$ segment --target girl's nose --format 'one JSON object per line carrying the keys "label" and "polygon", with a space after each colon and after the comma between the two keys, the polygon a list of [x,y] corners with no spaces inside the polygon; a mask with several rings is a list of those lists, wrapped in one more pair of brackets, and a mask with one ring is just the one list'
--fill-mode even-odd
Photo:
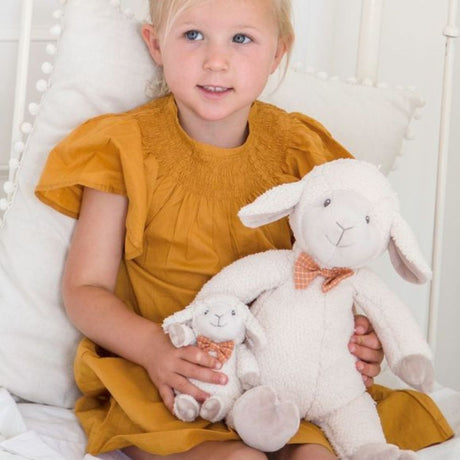
{"label": "girl's nose", "polygon": [[203,68],[208,71],[223,71],[228,70],[229,66],[229,57],[228,50],[226,50],[224,46],[210,45],[206,51],[205,58],[203,64]]}

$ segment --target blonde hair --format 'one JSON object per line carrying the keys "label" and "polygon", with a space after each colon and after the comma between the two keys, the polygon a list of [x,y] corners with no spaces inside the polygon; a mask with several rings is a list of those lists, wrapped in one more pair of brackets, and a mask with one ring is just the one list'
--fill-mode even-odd
{"label": "blonde hair", "polygon": [[[149,0],[151,22],[153,27],[161,34],[166,35],[176,18],[188,9],[207,0]],[[283,76],[287,69],[294,40],[294,30],[292,22],[292,13],[291,0],[265,0],[271,2],[277,22],[279,33],[279,37],[285,46],[286,52]],[[149,95],[153,97],[159,97],[169,93],[169,89],[165,80],[162,69],[158,69],[156,78],[149,83],[148,88]]]}

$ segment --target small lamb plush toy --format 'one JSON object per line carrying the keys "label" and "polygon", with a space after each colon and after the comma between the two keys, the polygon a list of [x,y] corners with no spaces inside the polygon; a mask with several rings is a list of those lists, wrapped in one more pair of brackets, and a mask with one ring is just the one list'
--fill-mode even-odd
{"label": "small lamb plush toy", "polygon": [[225,417],[235,401],[244,390],[259,384],[259,370],[253,354],[246,345],[245,339],[258,348],[263,347],[265,340],[264,332],[246,305],[233,296],[225,295],[215,295],[202,300],[195,301],[184,309],[166,318],[163,323],[163,329],[169,335],[174,346],[179,347],[195,344],[217,358],[222,364],[221,371],[227,375],[229,381],[224,385],[220,385],[191,380],[195,385],[212,395],[202,405],[191,396],[178,393],[175,398],[174,405],[174,414],[183,421],[193,421],[198,415],[212,422],[217,422]]}
{"label": "small lamb plush toy", "polygon": [[202,299],[219,292],[234,295],[247,304],[256,299],[251,310],[266,332],[267,345],[262,348],[252,347],[260,369],[261,385],[244,393],[236,402],[226,421],[235,428],[245,443],[263,451],[277,451],[296,433],[301,417],[314,422],[323,429],[340,458],[349,459],[416,459],[415,454],[386,443],[374,402],[367,392],[347,346],[354,328],[353,309],[354,303],[367,314],[381,341],[390,368],[407,383],[422,391],[428,391],[433,387],[434,375],[430,349],[409,310],[367,266],[387,249],[394,267],[403,278],[414,283],[423,283],[429,279],[431,272],[419,250],[412,232],[400,215],[396,196],[386,178],[372,164],[350,159],[333,161],[316,167],[300,181],[278,186],[268,191],[240,211],[239,217],[248,227],[257,227],[287,216],[296,240],[292,250],[272,250],[242,258],[227,267],[206,283],[196,298]]}

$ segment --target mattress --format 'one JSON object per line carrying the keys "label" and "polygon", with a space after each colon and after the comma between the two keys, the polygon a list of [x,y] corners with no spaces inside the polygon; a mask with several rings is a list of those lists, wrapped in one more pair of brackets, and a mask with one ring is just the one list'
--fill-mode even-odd
{"label": "mattress", "polygon": [[[93,459],[112,460],[124,460],[128,459],[120,452],[115,452],[94,457],[85,453],[85,436],[72,411],[67,409],[31,403],[18,402],[4,389],[0,389],[0,460],[89,460]],[[455,437],[445,443],[427,448],[419,452],[420,459],[425,460],[441,459],[446,460],[460,460],[460,393],[449,388],[438,385],[430,395],[440,408],[456,433]]]}

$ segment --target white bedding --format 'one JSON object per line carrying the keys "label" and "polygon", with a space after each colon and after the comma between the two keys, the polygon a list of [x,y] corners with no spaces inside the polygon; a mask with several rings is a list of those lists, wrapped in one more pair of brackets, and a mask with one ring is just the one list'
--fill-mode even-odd
{"label": "white bedding", "polygon": [[[0,460],[88,460],[98,458],[104,460],[122,460],[128,458],[122,454],[117,452],[96,457],[84,454],[85,436],[71,410],[38,404],[24,403],[17,403],[5,389],[0,389]],[[438,387],[431,395],[443,412],[457,435],[452,439],[443,444],[427,448],[419,452],[420,460],[460,460],[460,393],[444,387]]]}

